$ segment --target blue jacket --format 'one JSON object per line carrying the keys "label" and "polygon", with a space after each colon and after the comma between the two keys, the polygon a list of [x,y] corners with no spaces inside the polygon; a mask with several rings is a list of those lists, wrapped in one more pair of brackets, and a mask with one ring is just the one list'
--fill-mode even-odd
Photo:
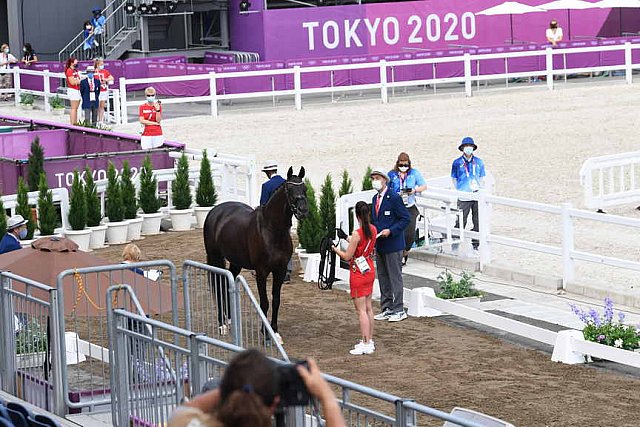
{"label": "blue jacket", "polygon": [[95,97],[94,101],[91,101],[90,96],[90,89],[89,82],[88,78],[81,80],[80,85],[80,90],[82,101],[81,109],[85,109],[98,108],[99,104],[100,86],[100,80],[94,77],[94,89]]}
{"label": "blue jacket", "polygon": [[16,238],[8,233],[6,233],[3,237],[0,242],[0,254],[2,254],[21,249],[22,248],[20,244]]}
{"label": "blue jacket", "polygon": [[372,223],[380,233],[383,229],[389,229],[391,233],[387,238],[380,237],[376,241],[376,249],[379,253],[386,254],[404,250],[405,244],[404,231],[409,224],[410,218],[407,208],[405,207],[401,196],[395,193],[389,188],[387,188],[379,209],[379,216],[376,212],[376,206],[379,194],[374,195],[372,202]]}
{"label": "blue jacket", "polygon": [[277,175],[272,176],[269,180],[263,183],[261,191],[260,205],[263,206],[267,203],[274,191],[281,185],[285,182],[285,179],[279,175],[275,174]]}

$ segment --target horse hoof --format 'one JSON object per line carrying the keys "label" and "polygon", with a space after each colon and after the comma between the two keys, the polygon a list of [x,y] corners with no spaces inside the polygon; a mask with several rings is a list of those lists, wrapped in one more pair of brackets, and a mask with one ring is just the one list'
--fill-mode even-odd
{"label": "horse hoof", "polygon": [[229,328],[227,325],[223,325],[219,327],[219,333],[221,336],[225,336],[228,335]]}
{"label": "horse hoof", "polygon": [[283,345],[284,343],[282,338],[280,334],[276,332],[275,335],[275,337],[277,341],[280,345]]}

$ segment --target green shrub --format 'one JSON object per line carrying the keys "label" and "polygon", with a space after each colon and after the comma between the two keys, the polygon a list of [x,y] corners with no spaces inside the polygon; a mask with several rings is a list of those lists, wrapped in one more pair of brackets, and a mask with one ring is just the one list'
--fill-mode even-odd
{"label": "green shrub", "polygon": [[27,325],[20,329],[16,336],[16,353],[21,354],[38,353],[47,351],[47,334],[45,329],[33,318]]}
{"label": "green shrub", "polygon": [[70,196],[70,203],[68,216],[68,220],[72,230],[84,230],[87,223],[87,208],[85,191],[82,183],[80,179],[78,170],[74,169],[73,180]]}
{"label": "green shrub", "polygon": [[475,288],[473,282],[474,274],[463,272],[460,280],[455,280],[451,272],[446,270],[440,274],[437,278],[440,286],[440,290],[437,294],[438,298],[447,299],[462,298],[480,296],[483,294]]}
{"label": "green shrub", "polygon": [[54,235],[55,227],[58,220],[57,216],[57,212],[53,202],[53,197],[52,192],[48,187],[46,177],[43,172],[40,176],[39,191],[38,204],[39,226],[40,232],[42,236]]}
{"label": "green shrub", "polygon": [[31,142],[30,153],[28,159],[28,173],[27,178],[29,189],[29,191],[38,191],[40,176],[44,171],[44,150],[40,142],[39,136],[37,137]]}
{"label": "green shrub", "polygon": [[106,215],[109,219],[110,222],[119,222],[124,220],[124,210],[123,206],[120,181],[119,181],[115,167],[113,163],[109,162],[107,173],[108,182],[106,192]]}
{"label": "green shrub", "polygon": [[21,93],[20,98],[20,104],[27,105],[31,105],[34,103],[35,99],[34,95],[30,93]]}
{"label": "green shrub", "polygon": [[136,196],[136,190],[131,178],[131,170],[128,161],[125,160],[122,165],[121,184],[121,193],[124,219],[132,219],[136,218],[138,207]]}
{"label": "green shrub", "polygon": [[371,176],[372,168],[368,165],[362,181],[362,191],[372,190],[373,188]]}
{"label": "green shrub", "polygon": [[297,231],[300,244],[309,253],[319,253],[321,240],[325,236],[325,232],[322,226],[320,215],[319,213],[315,196],[315,192],[309,180],[305,178],[306,193],[309,211],[308,216],[304,219],[299,221]]}
{"label": "green shrub", "polygon": [[21,176],[18,180],[17,195],[16,214],[22,215],[27,221],[27,234],[26,239],[32,239],[36,230],[37,226],[33,218],[32,212],[32,208],[29,204],[28,199],[28,187]]}
{"label": "green shrub", "polygon": [[196,192],[196,202],[199,207],[209,207],[214,206],[217,201],[217,195],[211,172],[211,167],[206,150],[203,150],[203,157],[200,166],[200,170],[198,186]]}
{"label": "green shrub", "polygon": [[353,184],[352,180],[349,175],[348,171],[345,169],[342,174],[341,185],[339,189],[339,197],[341,197],[347,194],[351,194],[353,191]]}
{"label": "green shrub", "polygon": [[85,170],[85,184],[84,188],[85,192],[85,198],[87,209],[87,225],[90,227],[94,227],[99,226],[102,219],[101,206],[100,198],[98,196],[96,186],[92,176],[92,172],[88,166]]}
{"label": "green shrub", "polygon": [[5,209],[1,198],[0,201],[0,235],[3,236],[6,234],[7,230],[7,217]]}
{"label": "green shrub", "polygon": [[49,98],[49,105],[54,109],[60,109],[65,108],[64,100],[57,95],[53,97]]}
{"label": "green shrub", "polygon": [[321,190],[319,209],[319,213],[321,220],[321,225],[324,235],[334,235],[336,226],[336,198],[332,183],[331,177],[328,173],[322,185]]}
{"label": "green shrub", "polygon": [[192,197],[189,184],[189,164],[186,155],[183,153],[181,157],[179,158],[177,166],[176,177],[172,184],[172,190],[173,202],[175,209],[179,210],[190,209],[192,202]]}
{"label": "green shrub", "polygon": [[145,214],[150,214],[157,213],[161,207],[161,202],[157,195],[157,180],[153,175],[153,168],[150,157],[147,155],[143,161],[143,165],[140,171],[140,184],[139,201],[140,207]]}

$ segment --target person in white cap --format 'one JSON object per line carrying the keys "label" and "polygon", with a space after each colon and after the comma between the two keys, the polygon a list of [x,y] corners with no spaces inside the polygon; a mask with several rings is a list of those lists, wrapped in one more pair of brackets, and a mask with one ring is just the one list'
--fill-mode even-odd
{"label": "person in white cap", "polygon": [[[260,206],[265,206],[277,188],[281,186],[286,180],[277,173],[278,166],[276,160],[270,160],[264,163],[262,170],[267,176],[268,180],[262,185],[261,189]],[[285,276],[284,283],[289,283],[292,269],[292,261],[290,258],[287,268],[287,272]]]}
{"label": "person in white cap", "polygon": [[372,185],[377,192],[372,201],[372,223],[378,231],[376,242],[376,267],[381,295],[380,302],[382,311],[373,318],[377,320],[387,320],[391,322],[397,322],[406,319],[407,315],[404,310],[403,299],[403,287],[402,266],[403,252],[405,248],[405,230],[410,221],[410,215],[400,195],[392,191],[388,191],[389,177],[383,168],[378,168],[371,171]]}
{"label": "person in white cap", "polygon": [[20,240],[25,238],[27,235],[27,226],[26,228],[27,221],[20,215],[13,215],[7,222],[7,233],[5,234],[0,242],[0,254],[7,253],[21,248]]}
{"label": "person in white cap", "polygon": [[97,123],[99,103],[100,87],[100,80],[95,75],[95,68],[89,65],[86,69],[86,79],[82,79],[80,83],[80,93],[82,101],[82,105],[81,106],[84,113],[84,118],[85,124],[90,123],[94,125]]}

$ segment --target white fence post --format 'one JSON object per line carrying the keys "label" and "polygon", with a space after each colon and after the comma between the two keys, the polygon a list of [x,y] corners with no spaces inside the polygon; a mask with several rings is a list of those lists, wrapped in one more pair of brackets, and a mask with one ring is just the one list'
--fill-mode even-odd
{"label": "white fence post", "polygon": [[551,47],[547,47],[546,50],[546,70],[547,86],[549,90],[553,90],[553,80],[554,76],[553,67],[553,51]]}
{"label": "white fence post", "polygon": [[379,63],[380,67],[379,71],[380,71],[381,98],[381,102],[384,104],[388,103],[388,99],[387,78],[387,69],[386,60],[382,59]]}
{"label": "white fence post", "polygon": [[464,67],[465,89],[465,93],[468,98],[472,96],[471,65],[470,53],[464,53]]}
{"label": "white fence post", "polygon": [[49,113],[51,111],[51,107],[49,103],[50,93],[50,80],[49,75],[50,73],[48,69],[47,69],[43,71],[44,79],[43,83],[44,89],[44,108],[45,112]]}
{"label": "white fence post", "polygon": [[120,101],[121,113],[122,123],[125,124],[128,122],[127,106],[126,95],[126,81],[125,77],[120,77],[119,81]]}
{"label": "white fence post", "polygon": [[12,69],[12,70],[14,78],[13,77],[14,83],[14,89],[15,105],[19,107],[21,93],[20,76],[20,68],[16,67]]}
{"label": "white fence post", "polygon": [[624,44],[625,62],[625,76],[627,84],[632,84],[633,80],[632,74],[633,70],[632,65],[633,65],[632,54],[631,43],[627,42]]}
{"label": "white fence post", "polygon": [[120,91],[117,89],[110,89],[111,94],[112,92],[113,103],[113,107],[114,119],[116,124],[122,124],[120,97]]}
{"label": "white fence post", "polygon": [[573,221],[570,214],[572,207],[571,203],[564,203],[561,205],[562,237],[562,252],[563,272],[562,289],[566,289],[568,283],[574,281],[575,277],[575,269],[574,262],[572,258],[572,253],[574,249],[574,232]]}
{"label": "white fence post", "polygon": [[296,110],[302,110],[301,86],[301,77],[300,66],[294,66],[294,90],[295,106]]}
{"label": "white fence post", "polygon": [[489,236],[491,231],[491,208],[487,201],[487,195],[486,190],[480,190],[478,199],[479,219],[479,237],[480,269],[481,271],[485,268],[483,267],[491,262],[491,248],[489,240]]}
{"label": "white fence post", "polygon": [[216,74],[213,70],[209,74],[210,78],[209,83],[210,88],[211,106],[211,115],[217,118],[218,114],[218,106],[217,93]]}

